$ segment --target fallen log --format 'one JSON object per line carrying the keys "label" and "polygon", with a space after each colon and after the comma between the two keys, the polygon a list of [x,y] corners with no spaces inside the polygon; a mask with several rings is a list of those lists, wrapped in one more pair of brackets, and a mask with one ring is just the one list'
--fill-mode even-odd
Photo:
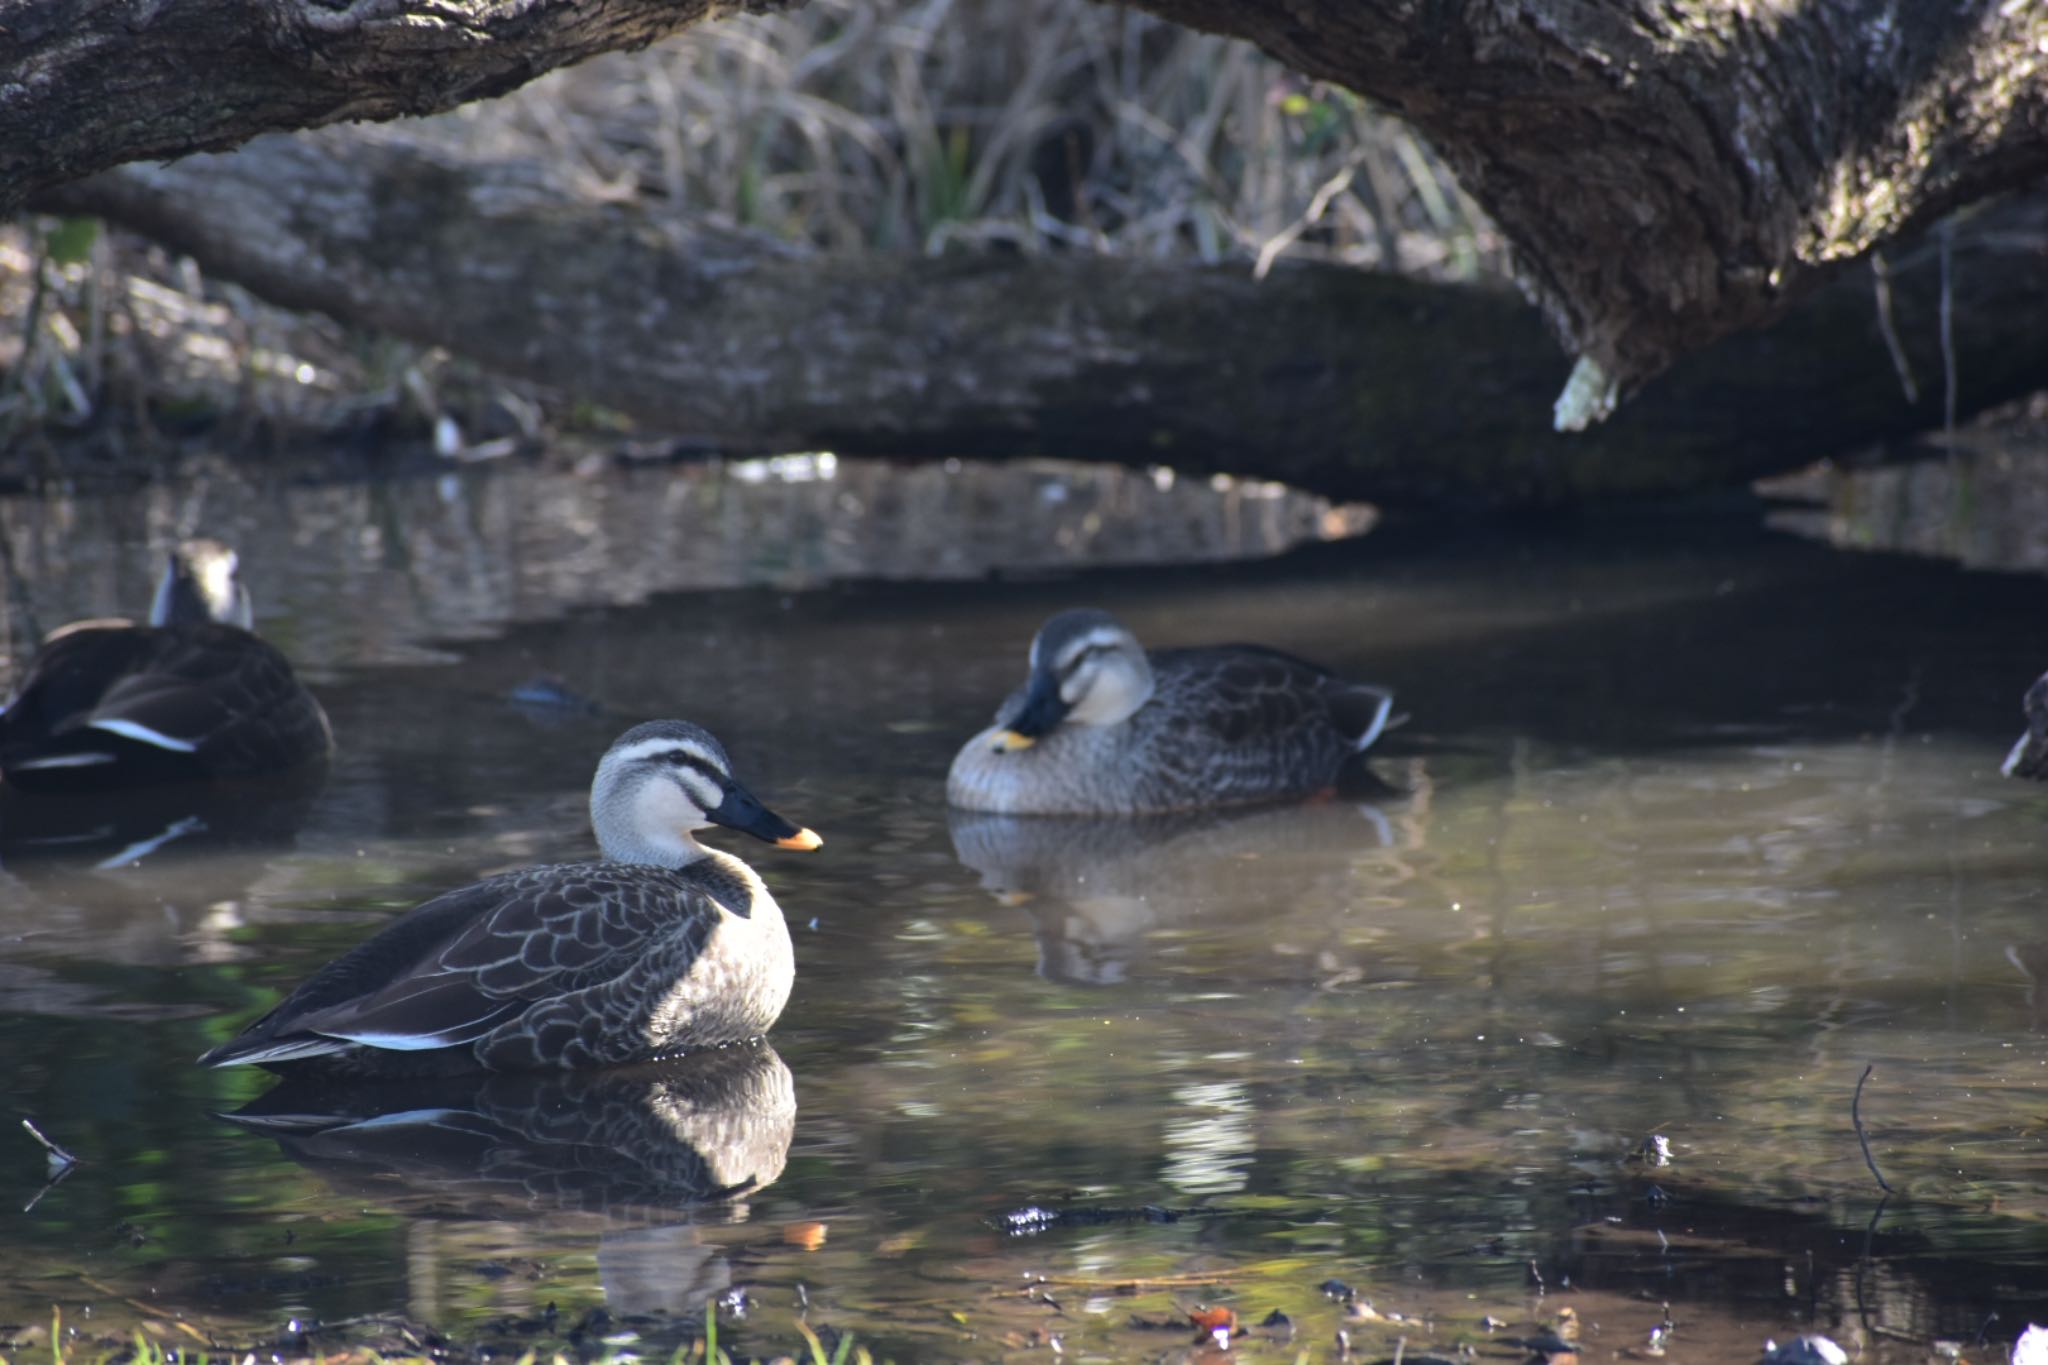
{"label": "fallen log", "polygon": [[[1511,294],[1301,264],[1256,280],[1244,269],[1078,255],[835,256],[806,253],[752,232],[659,223],[631,206],[583,201],[534,166],[457,163],[385,132],[334,130],[258,140],[240,154],[118,169],[48,196],[51,208],[103,216],[168,244],[272,301],[434,345],[630,415],[645,427],[724,449],[805,448],[922,457],[1052,454],[1266,476],[1341,496],[1399,503],[1547,504],[1728,485],[1942,421],[1945,371],[1938,323],[1941,268],[1932,246],[1895,258],[1889,276],[1898,359],[1916,379],[1917,399],[1905,394],[1867,272],[1837,281],[1769,330],[1739,336],[1677,367],[1606,427],[1571,438],[1550,431],[1542,404],[1566,368],[1538,317]],[[2048,198],[1980,213],[1953,241],[1953,370],[1964,415],[2048,381]]]}
{"label": "fallen log", "polygon": [[[1589,0],[1547,5],[1501,0],[1418,6],[1407,0],[1141,0],[1174,21],[1249,39],[1299,70],[1363,93],[1415,122],[1515,246],[1521,281],[1577,364],[1555,414],[1565,428],[1594,423],[1674,361],[1732,332],[1770,323],[1851,263],[1995,192],[2033,185],[2048,166],[2048,5],[2017,0],[1810,0],[1790,6],[1724,0]],[[39,190],[123,161],[228,147],[262,131],[425,112],[488,96],[598,51],[638,46],[727,6],[654,0],[15,0],[0,31],[0,212]],[[953,21],[974,23],[975,7],[960,5]]]}

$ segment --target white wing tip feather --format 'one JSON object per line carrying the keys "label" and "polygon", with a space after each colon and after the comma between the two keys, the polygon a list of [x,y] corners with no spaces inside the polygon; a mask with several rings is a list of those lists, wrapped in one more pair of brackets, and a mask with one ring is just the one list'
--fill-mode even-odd
{"label": "white wing tip feather", "polygon": [[242,1065],[254,1065],[329,1055],[345,1049],[349,1044],[337,1039],[315,1036],[284,1041],[229,1056],[219,1056],[219,1048],[200,1058],[202,1064],[215,1068]]}
{"label": "white wing tip feather", "polygon": [[1355,752],[1363,753],[1376,741],[1388,726],[1388,722],[1394,698],[1391,692],[1381,691],[1372,721],[1355,745]]}
{"label": "white wing tip feather", "polygon": [[198,741],[176,738],[129,720],[116,718],[91,721],[88,728],[117,735],[143,744],[175,752],[188,753],[194,752],[198,746]]}
{"label": "white wing tip feather", "polygon": [[87,767],[116,762],[115,754],[96,752],[88,752],[63,754],[25,760],[11,765],[14,771],[40,771]]}

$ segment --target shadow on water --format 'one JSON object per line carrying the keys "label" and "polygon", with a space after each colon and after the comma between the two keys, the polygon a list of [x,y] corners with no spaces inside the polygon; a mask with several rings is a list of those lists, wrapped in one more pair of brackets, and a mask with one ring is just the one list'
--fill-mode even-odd
{"label": "shadow on water", "polygon": [[[1116,506],[1153,518],[1160,488],[916,482],[846,464],[791,485],[642,470],[623,480],[319,493],[378,516],[304,521],[307,549],[251,555],[276,634],[312,649],[340,749],[296,825],[217,851],[179,841],[112,868],[102,854],[3,861],[0,1092],[82,1162],[0,1239],[0,1338],[29,1351],[53,1304],[113,1334],[167,1311],[224,1345],[275,1341],[286,1322],[402,1313],[473,1343],[592,1352],[605,1334],[668,1342],[713,1293],[748,1291],[740,1350],[789,1350],[798,1320],[844,1327],[898,1358],[1045,1358],[1050,1349],[1152,1359],[1190,1344],[1185,1308],[1207,1301],[1298,1325],[1248,1331],[1242,1349],[1288,1361],[1349,1331],[1359,1354],[1498,1343],[1573,1305],[1605,1350],[1642,1349],[1666,1312],[1699,1358],[1747,1358],[1767,1336],[1822,1329],[1877,1361],[1923,1360],[1934,1339],[2007,1341],[2048,1302],[2041,830],[2048,794],[1995,776],[2040,656],[2048,583],[1799,542],[1735,515],[1593,519],[1566,532],[1421,522],[1317,544],[1328,511],[1226,489],[1176,515],[1241,550],[1248,518],[1313,534],[1284,558],[1087,569],[1085,552],[987,575],[1012,546],[1111,541]],[[780,1178],[669,1224],[689,1161],[640,1156],[639,1139],[573,1137],[599,1110],[662,1133],[658,1103],[492,1084],[387,1109],[296,1101],[260,1075],[190,1066],[319,963],[434,891],[521,863],[587,856],[590,766],[627,723],[680,714],[717,732],[762,799],[825,835],[813,859],[744,848],[792,920],[798,989],[775,1036],[797,1105]],[[1390,790],[1365,798],[1153,822],[1019,821],[946,812],[945,764],[1023,673],[1027,640],[1052,609],[1101,604],[1153,644],[1255,639],[1393,686],[1411,719],[1371,760]],[[144,514],[78,505],[69,524],[171,534],[185,504],[160,491]],[[1896,1196],[1866,1239],[1877,1197],[1847,1113],[1857,1075],[1875,1063],[1860,1115]],[[282,1148],[209,1117],[256,1103],[307,1121]],[[896,581],[953,539],[976,546],[960,579]],[[630,1243],[675,1271],[644,1293],[612,1269]],[[1334,1278],[1406,1319],[1366,1318],[1318,1289]],[[636,1193],[572,1215],[623,1158]],[[22,1138],[10,1198],[41,1189],[41,1154]],[[595,706],[512,702],[537,677]],[[1078,1215],[1014,1236],[1006,1215],[1034,1206]],[[1634,1156],[1652,1133],[1670,1138],[1672,1167]],[[1152,548],[1189,560],[1195,532]]]}

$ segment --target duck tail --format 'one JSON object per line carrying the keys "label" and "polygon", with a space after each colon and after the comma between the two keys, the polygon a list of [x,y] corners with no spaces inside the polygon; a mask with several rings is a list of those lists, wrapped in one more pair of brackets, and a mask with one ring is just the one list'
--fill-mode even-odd
{"label": "duck tail", "polygon": [[1394,695],[1391,690],[1374,684],[1349,684],[1334,710],[1334,717],[1345,734],[1351,735],[1354,753],[1362,753],[1371,747],[1385,731],[1402,723],[1407,717],[1394,715],[1392,711]]}

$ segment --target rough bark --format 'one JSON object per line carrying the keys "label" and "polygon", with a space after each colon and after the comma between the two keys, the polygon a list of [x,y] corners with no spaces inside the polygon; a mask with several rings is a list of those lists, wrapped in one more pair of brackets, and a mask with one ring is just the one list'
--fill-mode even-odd
{"label": "rough bark", "polygon": [[[630,414],[650,427],[737,449],[822,447],[890,455],[1057,454],[1266,475],[1340,495],[1399,501],[1541,502],[1697,488],[1788,468],[1865,440],[1939,423],[1943,391],[1933,252],[1894,259],[1894,311],[1921,397],[1908,402],[1881,336],[1868,272],[1821,291],[1776,328],[1736,338],[1676,369],[1604,429],[1571,439],[1551,433],[1540,409],[1565,368],[1530,309],[1503,292],[1440,287],[1334,267],[1282,268],[1261,283],[1244,270],[1092,257],[841,258],[800,253],[753,234],[659,227],[629,207],[580,202],[531,167],[455,165],[383,133],[332,130],[257,141],[239,155],[117,170],[59,192],[52,206],[104,215],[165,242],[270,299],[437,345]],[[1958,394],[1963,413],[2041,384],[2048,347],[2048,202],[1980,214],[1955,245]]]}
{"label": "rough bark", "polygon": [[1514,244],[1523,279],[1590,382],[1580,418],[1598,420],[1615,391],[1629,393],[1680,356],[1730,332],[1774,320],[1843,263],[1992,191],[2024,184],[2048,170],[2048,5],[2016,0],[1807,0],[1789,5],[1724,0],[1463,0],[1455,5],[1396,0],[1137,0],[1175,22],[1250,39],[1296,69],[1347,86],[1398,110],[1426,134]]}
{"label": "rough bark", "polygon": [[[1531,5],[1524,0],[1140,0],[1166,18],[1250,39],[1302,71],[1348,86],[1403,112],[1431,137],[1515,245],[1524,282],[1579,365],[1557,415],[1561,425],[1584,426],[1681,356],[1733,331],[1773,321],[1841,265],[1966,203],[2048,172],[2048,6],[2033,0],[1579,0]],[[33,191],[121,161],[231,146],[261,131],[423,112],[503,91],[549,68],[607,48],[630,47],[727,7],[718,0],[15,0],[0,31],[0,213]]]}
{"label": "rough bark", "polygon": [[[741,7],[723,0],[15,0],[0,10],[0,215],[12,213],[34,192],[127,161],[233,147],[258,134],[346,120],[378,120],[439,111],[509,90],[548,70],[609,50],[639,47],[697,20]],[[750,0],[757,9],[775,0]]]}

